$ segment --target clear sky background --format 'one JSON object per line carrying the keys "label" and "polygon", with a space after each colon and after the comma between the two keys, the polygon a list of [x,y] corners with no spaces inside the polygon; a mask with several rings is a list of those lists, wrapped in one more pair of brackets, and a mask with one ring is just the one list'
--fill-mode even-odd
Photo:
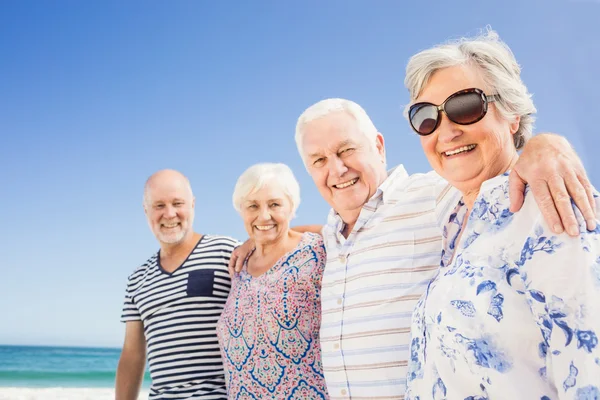
{"label": "clear sky background", "polygon": [[190,178],[196,197],[196,231],[245,238],[242,222],[230,203],[235,179],[251,164],[267,161],[288,163],[300,181],[303,199],[295,224],[323,223],[328,209],[303,167],[293,139],[296,118],[307,106],[326,97],[345,97],[361,103],[385,137],[390,166],[403,162],[410,173],[430,170],[416,136],[401,115],[408,98],[403,82],[406,61],[416,52],[450,38],[471,35],[490,24],[511,47],[523,68],[523,78],[532,93],[539,111],[536,132],[551,130],[566,135],[581,156],[594,184],[600,185],[599,129],[600,1],[386,1],[382,0],[222,1],[1,1],[0,7],[0,197],[3,227],[0,231],[0,344],[121,346],[124,329],[119,320],[127,275],[159,248],[147,225],[141,206],[144,180],[159,168],[179,169]]}

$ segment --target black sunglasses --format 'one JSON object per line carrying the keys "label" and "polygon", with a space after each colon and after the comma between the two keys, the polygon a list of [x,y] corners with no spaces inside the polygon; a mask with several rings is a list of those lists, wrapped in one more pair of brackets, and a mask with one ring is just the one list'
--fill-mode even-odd
{"label": "black sunglasses", "polygon": [[488,103],[496,101],[499,97],[496,95],[487,96],[482,90],[475,88],[472,88],[459,91],[451,95],[439,106],[428,102],[422,102],[414,104],[410,107],[408,115],[411,127],[418,134],[424,136],[429,135],[435,131],[441,122],[441,111],[445,113],[449,120],[457,124],[464,125],[474,124],[479,121],[486,115],[488,108]]}

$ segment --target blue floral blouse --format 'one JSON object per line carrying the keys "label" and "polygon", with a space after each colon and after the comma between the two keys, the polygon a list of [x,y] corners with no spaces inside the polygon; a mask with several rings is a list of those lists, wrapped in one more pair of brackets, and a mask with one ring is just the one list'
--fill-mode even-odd
{"label": "blue floral blouse", "polygon": [[[579,213],[580,237],[553,234],[546,224],[532,195],[527,194],[522,210],[514,214],[509,211],[508,178],[506,174],[484,182],[462,235],[461,228],[468,209],[461,200],[443,230],[444,244],[441,267],[414,311],[412,326],[411,357],[409,366],[407,399],[460,399],[469,400],[500,399],[600,399],[600,347],[598,343],[600,332],[600,228],[590,232],[585,229],[585,223]],[[596,197],[596,208],[600,211],[600,203]]]}

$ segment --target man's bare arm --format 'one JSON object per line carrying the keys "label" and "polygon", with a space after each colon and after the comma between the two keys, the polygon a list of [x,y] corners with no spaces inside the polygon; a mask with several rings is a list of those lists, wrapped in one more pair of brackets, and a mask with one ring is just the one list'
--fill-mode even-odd
{"label": "man's bare arm", "polygon": [[126,330],[124,344],[117,368],[115,388],[115,400],[137,400],[144,375],[146,358],[146,342],[144,334],[143,325],[141,321],[130,321],[126,323]]}

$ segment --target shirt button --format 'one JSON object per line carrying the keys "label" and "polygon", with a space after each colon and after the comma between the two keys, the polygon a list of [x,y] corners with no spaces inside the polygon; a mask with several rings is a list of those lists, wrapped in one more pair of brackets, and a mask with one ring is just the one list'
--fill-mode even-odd
{"label": "shirt button", "polygon": [[345,396],[347,393],[346,389],[342,389],[341,392],[341,394]]}
{"label": "shirt button", "polygon": [[342,299],[341,298],[337,300],[337,304],[340,305],[342,304]]}
{"label": "shirt button", "polygon": [[343,264],[345,264],[347,259],[347,257],[345,256],[341,256],[340,258],[340,262]]}
{"label": "shirt button", "polygon": [[334,344],[334,349],[337,350],[340,348],[340,345],[337,343]]}

